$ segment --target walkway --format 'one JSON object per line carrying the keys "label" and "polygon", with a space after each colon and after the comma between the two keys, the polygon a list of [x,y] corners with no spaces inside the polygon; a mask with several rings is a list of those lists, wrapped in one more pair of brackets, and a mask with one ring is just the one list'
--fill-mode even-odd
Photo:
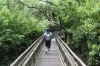
{"label": "walkway", "polygon": [[54,37],[51,41],[51,47],[50,51],[46,54],[45,52],[46,48],[45,49],[45,44],[44,44],[42,49],[40,53],[35,66],[63,66],[61,61],[59,53],[58,48],[56,44],[55,38]]}
{"label": "walkway", "polygon": [[[64,41],[62,40],[61,39],[58,35],[55,35],[55,38],[52,39],[51,42],[51,47],[50,51],[46,54],[45,52],[46,48],[43,40],[44,38],[43,34],[41,37],[40,37],[30,46],[15,60],[10,66],[86,66],[82,61],[79,57],[78,59],[78,55],[77,57],[74,52],[68,47],[66,43],[62,42]],[[56,37],[56,40],[55,39]]]}

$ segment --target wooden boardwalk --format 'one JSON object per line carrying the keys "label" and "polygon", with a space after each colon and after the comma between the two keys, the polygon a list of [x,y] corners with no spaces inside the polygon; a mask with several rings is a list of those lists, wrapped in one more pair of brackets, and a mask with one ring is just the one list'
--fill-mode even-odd
{"label": "wooden boardwalk", "polygon": [[36,63],[35,66],[63,66],[61,61],[60,56],[58,50],[58,48],[56,44],[55,38],[54,37],[51,41],[51,48],[49,52],[47,54],[45,53],[46,49],[45,44],[44,44],[42,49],[40,53]]}

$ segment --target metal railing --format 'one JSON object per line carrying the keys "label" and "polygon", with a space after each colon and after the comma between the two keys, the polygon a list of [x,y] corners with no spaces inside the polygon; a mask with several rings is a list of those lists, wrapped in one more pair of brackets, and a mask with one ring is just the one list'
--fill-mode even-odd
{"label": "metal railing", "polygon": [[33,44],[20,55],[10,66],[34,66],[37,58],[41,49],[41,48],[43,44],[43,37],[44,39],[43,34],[41,37],[36,40]]}
{"label": "metal railing", "polygon": [[[43,34],[41,37],[36,40],[33,44],[20,55],[10,66],[34,66],[35,64],[41,49],[43,45],[43,37],[44,39]],[[63,42],[61,38],[57,35],[55,36],[56,38],[57,44],[59,48],[60,53],[62,62],[63,62],[64,66],[86,66],[82,61],[82,60],[78,58],[72,50],[68,47],[66,43]]]}
{"label": "metal railing", "polygon": [[62,61],[64,65],[65,66],[86,66],[81,59],[77,57],[77,56],[67,45],[58,35],[56,35],[56,39],[59,49],[62,60]]}

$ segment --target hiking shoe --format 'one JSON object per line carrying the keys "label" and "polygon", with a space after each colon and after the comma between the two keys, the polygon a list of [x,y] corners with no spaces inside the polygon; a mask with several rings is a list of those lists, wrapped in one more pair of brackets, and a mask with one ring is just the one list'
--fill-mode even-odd
{"label": "hiking shoe", "polygon": [[47,54],[47,50],[45,53]]}

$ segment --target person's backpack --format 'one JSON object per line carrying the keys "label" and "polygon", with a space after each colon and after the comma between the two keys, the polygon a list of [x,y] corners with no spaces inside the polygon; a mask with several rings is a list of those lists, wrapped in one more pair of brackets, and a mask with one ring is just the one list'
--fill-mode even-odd
{"label": "person's backpack", "polygon": [[45,39],[46,41],[50,41],[51,39],[50,33],[46,33]]}

